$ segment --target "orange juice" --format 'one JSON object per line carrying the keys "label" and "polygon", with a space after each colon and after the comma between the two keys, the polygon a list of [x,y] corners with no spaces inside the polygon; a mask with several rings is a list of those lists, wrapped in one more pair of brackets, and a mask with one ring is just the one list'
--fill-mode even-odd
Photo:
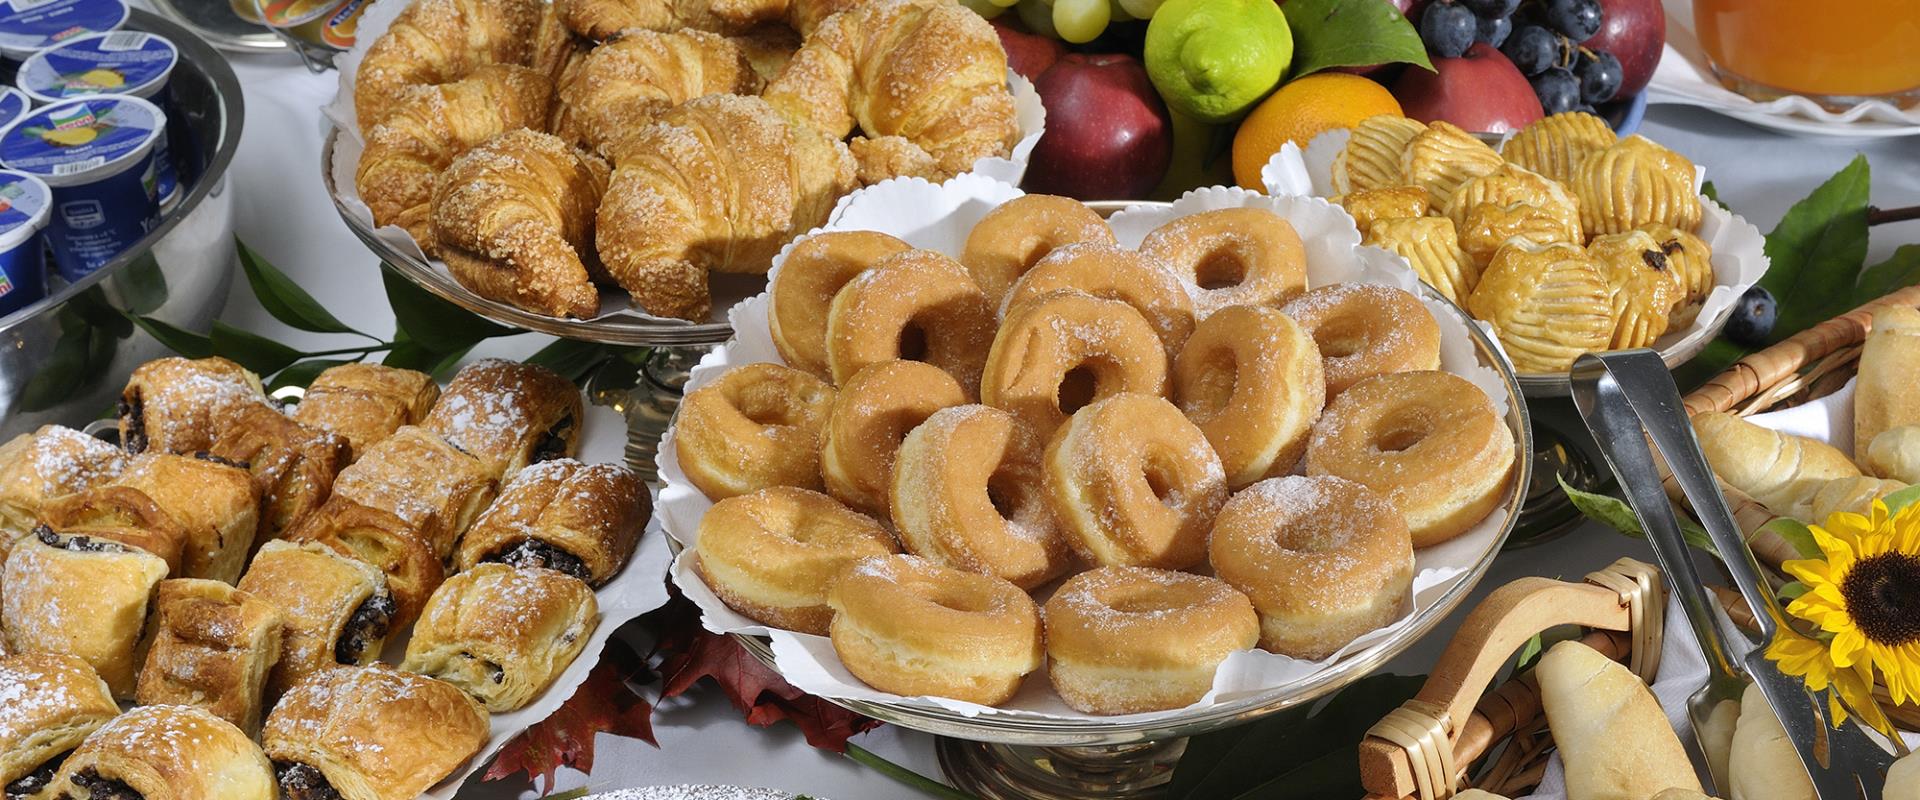
{"label": "orange juice", "polygon": [[1838,105],[1849,105],[1858,98],[1880,97],[1904,104],[1920,102],[1920,1],[1902,0],[1694,0],[1695,29],[1722,82],[1746,95],[1762,98],[1784,94],[1800,94]]}

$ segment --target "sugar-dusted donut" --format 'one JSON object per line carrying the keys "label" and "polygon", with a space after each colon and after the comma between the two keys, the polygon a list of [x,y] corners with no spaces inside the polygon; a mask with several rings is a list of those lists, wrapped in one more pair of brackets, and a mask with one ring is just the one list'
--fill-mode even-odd
{"label": "sugar-dusted donut", "polygon": [[768,321],[773,342],[787,365],[824,377],[830,376],[825,340],[828,310],[836,294],[853,278],[886,257],[912,248],[891,235],[872,231],[834,231],[817,234],[798,241],[788,253],[782,265],[771,281]]}
{"label": "sugar-dusted donut", "polygon": [[1167,262],[1192,287],[1197,315],[1202,319],[1224,308],[1238,305],[1277,306],[1306,290],[1305,248],[1297,232],[1289,222],[1269,210],[1254,208],[1225,208],[1177,218],[1149,233],[1140,244],[1140,252]]}
{"label": "sugar-dusted donut", "polygon": [[1173,365],[1174,403],[1199,427],[1220,457],[1229,486],[1237,488],[1292,469],[1306,449],[1307,440],[1326,400],[1322,360],[1313,341],[1299,325],[1277,309],[1240,306],[1226,309],[1202,321]]}
{"label": "sugar-dusted donut", "polygon": [[1513,434],[1484,391],[1465,379],[1439,370],[1384,374],[1361,381],[1336,398],[1316,425],[1306,456],[1307,475],[1332,475],[1358,482],[1385,496],[1404,517],[1416,548],[1444,542],[1470,529],[1498,505],[1514,470],[1516,447]]}
{"label": "sugar-dusted donut", "polygon": [[1272,652],[1308,660],[1322,660],[1363,634],[1389,624],[1403,613],[1411,598],[1414,557],[1406,522],[1387,499],[1359,484],[1341,478],[1288,476],[1261,481],[1236,494],[1218,514],[1210,539],[1210,561],[1217,575],[1250,598],[1260,618],[1260,647]]}
{"label": "sugar-dusted donut", "polygon": [[875,363],[900,359],[923,361],[948,372],[972,398],[977,394],[981,369],[995,333],[995,309],[958,262],[931,250],[907,250],[882,259],[869,270],[851,279],[835,296],[828,312],[826,351],[830,371],[836,384],[847,382],[858,370]]}
{"label": "sugar-dusted donut", "polygon": [[1372,284],[1344,283],[1313,289],[1281,308],[1313,338],[1321,354],[1327,394],[1334,397],[1365,377],[1384,373],[1440,369],[1440,333],[1437,321],[1417,297],[1395,287]]}
{"label": "sugar-dusted donut", "polygon": [[1055,290],[1072,290],[1129,304],[1147,320],[1161,340],[1171,360],[1192,333],[1195,324],[1193,302],[1171,267],[1153,257],[1105,243],[1081,243],[1062,246],[1043,258],[1015,283],[1002,304],[1002,311]]}
{"label": "sugar-dusted donut", "polygon": [[890,490],[890,511],[897,532],[908,551],[942,564],[1004,578],[1027,590],[1058,576],[1068,565],[1068,553],[1044,487],[1040,440],[1009,412],[982,405],[967,405],[939,410],[908,434],[897,452]]}
{"label": "sugar-dusted donut", "polygon": [[701,519],[691,565],[726,606],[772,627],[824,635],[833,614],[827,602],[829,587],[847,569],[864,558],[898,552],[892,536],[881,524],[818,492],[790,487],[773,487],[719,501]]}
{"label": "sugar-dusted donut", "polygon": [[822,431],[834,398],[834,388],[806,372],[771,363],[755,363],[732,368],[717,380],[686,395],[678,411],[676,438],[679,464],[693,484],[711,499],[717,500],[772,486],[820,487],[818,459]]}
{"label": "sugar-dusted donut", "polygon": [[1000,705],[1013,697],[1024,677],[1043,666],[1045,656],[1038,607],[1021,588],[995,577],[948,568],[914,556],[898,555],[868,558],[848,570],[832,587],[828,598],[834,613],[830,630],[832,646],[852,675],[876,689],[904,696],[936,696],[989,705]]}
{"label": "sugar-dusted donut", "polygon": [[888,490],[896,451],[908,433],[936,411],[968,402],[964,392],[949,374],[922,362],[896,360],[873,364],[857,372],[839,390],[826,424],[821,460],[822,477],[829,493],[848,504],[884,517],[888,512]]}
{"label": "sugar-dusted donut", "polygon": [[1254,648],[1260,637],[1260,622],[1248,597],[1218,578],[1142,567],[1107,566],[1079,574],[1063,583],[1043,607],[1051,684],[1068,705],[1083,712],[1110,715],[1179,708],[1197,701],[1211,688],[1217,668],[1232,652]]}
{"label": "sugar-dusted donut", "polygon": [[1092,402],[1122,392],[1164,395],[1167,363],[1164,349],[1150,324],[1131,305],[1066,289],[1042,295],[1010,309],[993,341],[981,379],[981,402],[1011,411],[1043,438],[1067,420],[1067,415]]}
{"label": "sugar-dusted donut", "polygon": [[997,304],[1018,279],[1039,260],[1058,247],[1079,242],[1114,243],[1115,239],[1105,220],[1078,200],[1059,196],[1030,194],[1012,200],[992,210],[974,226],[963,245],[961,261],[981,289]]}
{"label": "sugar-dusted donut", "polygon": [[1068,543],[1083,559],[1096,564],[1184,569],[1205,561],[1206,538],[1215,514],[1227,498],[1225,471],[1204,434],[1163,397],[1123,392],[1081,409],[1054,434],[1045,454],[1045,483]]}

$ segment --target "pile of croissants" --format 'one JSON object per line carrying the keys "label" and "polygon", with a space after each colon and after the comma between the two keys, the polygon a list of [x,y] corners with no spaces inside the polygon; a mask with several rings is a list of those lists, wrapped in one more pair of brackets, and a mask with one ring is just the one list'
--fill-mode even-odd
{"label": "pile of croissants", "polygon": [[400,225],[467,288],[489,299],[554,317],[589,318],[599,314],[601,285],[616,284],[631,295],[633,308],[657,316],[703,321],[712,313],[709,272],[764,273],[782,245],[824,221],[838,199],[860,185],[905,175],[941,180],[969,169],[979,158],[1008,155],[1018,135],[1005,51],[986,21],[950,0],[415,0],[367,50],[354,77],[353,104],[365,145],[354,181],[377,226]]}

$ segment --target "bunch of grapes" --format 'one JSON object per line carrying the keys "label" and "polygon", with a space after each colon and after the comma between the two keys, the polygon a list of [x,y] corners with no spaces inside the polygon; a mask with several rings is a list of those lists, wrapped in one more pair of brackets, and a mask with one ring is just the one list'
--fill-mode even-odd
{"label": "bunch of grapes", "polygon": [[1089,43],[1106,30],[1111,22],[1150,19],[1163,0],[961,0],[962,4],[990,19],[1010,8],[1014,9],[1027,28],[1033,32],[1077,44]]}
{"label": "bunch of grapes", "polygon": [[1601,29],[1604,11],[1599,0],[1435,0],[1422,12],[1418,27],[1428,50],[1442,57],[1460,57],[1477,41],[1500,49],[1528,79],[1547,114],[1594,110],[1594,106],[1614,99],[1625,77],[1619,60],[1612,54],[1581,46]]}

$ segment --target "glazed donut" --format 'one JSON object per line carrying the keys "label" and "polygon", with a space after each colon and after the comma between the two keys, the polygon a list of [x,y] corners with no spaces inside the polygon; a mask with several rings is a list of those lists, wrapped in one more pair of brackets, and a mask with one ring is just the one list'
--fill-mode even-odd
{"label": "glazed donut", "polygon": [[836,652],[851,674],[878,690],[906,696],[936,696],[995,706],[1012,698],[1025,676],[1042,667],[1045,656],[1038,607],[1024,591],[1002,579],[948,568],[912,555],[870,557],[853,566],[833,586],[828,596],[833,613],[829,636]]}
{"label": "glazed donut", "polygon": [[1249,598],[1220,579],[1187,573],[1129,566],[1107,566],[1082,573],[1063,583],[1045,605],[1043,611],[1051,683],[1068,706],[1087,713],[1110,715],[1180,708],[1200,700],[1211,688],[1217,668],[1232,652],[1254,648],[1260,637],[1261,625]]}
{"label": "glazed donut", "polygon": [[1059,247],[1039,261],[1013,285],[1001,307],[1003,316],[1007,309],[1053,291],[1072,290],[1129,304],[1147,320],[1161,340],[1171,360],[1194,330],[1193,301],[1169,266],[1140,253],[1104,243],[1078,243]]}
{"label": "glazed donut", "polygon": [[684,396],[675,427],[679,465],[694,485],[715,501],[774,485],[820,489],[818,458],[822,430],[834,400],[834,388],[810,374],[774,363],[753,363],[732,368],[715,381]]}
{"label": "glazed donut", "polygon": [[1228,308],[1202,321],[1174,364],[1172,384],[1175,404],[1199,427],[1221,459],[1229,486],[1237,488],[1292,469],[1304,453],[1314,424],[1326,402],[1321,357],[1312,339],[1294,321],[1276,309],[1242,306]]}
{"label": "glazed donut", "polygon": [[1342,478],[1289,476],[1261,481],[1235,495],[1220,511],[1210,537],[1210,562],[1218,576],[1249,597],[1260,618],[1260,648],[1311,662],[1327,658],[1360,635],[1389,624],[1404,612],[1410,598],[1415,559],[1406,523],[1387,499],[1359,484]]}
{"label": "glazed donut", "polygon": [[1336,396],[1358,381],[1379,374],[1440,368],[1440,327],[1423,303],[1412,294],[1394,287],[1372,284],[1344,283],[1314,289],[1286,304],[1282,310],[1313,338],[1321,354],[1328,397]]}
{"label": "glazed donut", "polygon": [[1045,454],[1045,484],[1069,546],[1085,560],[1095,564],[1184,569],[1205,561],[1207,534],[1214,516],[1228,496],[1225,475],[1219,459],[1203,434],[1173,405],[1159,396],[1122,393],[1084,407],[1055,432]]}
{"label": "glazed donut", "polygon": [[691,564],[697,574],[728,607],[771,627],[825,635],[833,612],[827,605],[828,589],[841,573],[864,558],[898,552],[892,536],[877,522],[818,492],[785,486],[768,488],[716,502],[700,521]]}
{"label": "glazed donut", "polygon": [[1239,305],[1278,306],[1306,289],[1305,247],[1293,226],[1274,212],[1256,208],[1226,208],[1178,218],[1147,234],[1138,250],[1167,263],[1192,287],[1196,314],[1202,319],[1226,307]]}
{"label": "glazed donut", "polygon": [[898,535],[908,551],[941,564],[1003,578],[1027,590],[1060,575],[1068,566],[1067,550],[1044,489],[1040,441],[1009,412],[981,405],[967,405],[939,410],[908,434],[897,452],[890,488],[890,512]]}
{"label": "glazed donut", "polygon": [[799,240],[792,246],[771,282],[768,321],[774,345],[787,364],[825,378],[830,375],[826,345],[827,318],[821,311],[829,308],[836,294],[853,278],[887,256],[911,249],[905,242],[884,233],[869,231],[839,231],[822,233]]}
{"label": "glazed donut", "polygon": [[995,328],[994,308],[957,262],[932,250],[908,250],[882,259],[871,269],[853,278],[835,295],[828,312],[826,350],[830,371],[836,384],[844,383],[862,368],[878,362],[901,359],[924,361],[949,373],[971,397],[977,396],[980,374]]}
{"label": "glazed donut", "polygon": [[1009,201],[987,213],[971,230],[962,248],[961,261],[983,292],[997,304],[1019,278],[1039,260],[1058,247],[1079,242],[1116,243],[1111,229],[1099,215],[1077,200],[1060,196],[1030,194]]}
{"label": "glazed donut", "polygon": [[968,402],[959,384],[949,374],[922,362],[896,360],[878,363],[858,371],[838,392],[826,424],[820,466],[827,491],[841,501],[884,517],[888,512],[888,489],[896,452],[907,434],[936,411]]}
{"label": "glazed donut", "polygon": [[1514,467],[1516,446],[1512,433],[1484,391],[1465,379],[1439,370],[1384,374],[1361,381],[1335,399],[1315,426],[1306,457],[1307,475],[1335,475],[1364,485],[1386,497],[1404,517],[1415,547],[1425,547],[1449,540],[1474,526],[1499,504]]}
{"label": "glazed donut", "polygon": [[1167,364],[1164,349],[1150,324],[1129,304],[1068,290],[1045,294],[1010,309],[991,345],[981,381],[981,402],[1011,411],[1043,438],[1065,423],[1068,415],[1091,402],[1125,391],[1164,396]]}

